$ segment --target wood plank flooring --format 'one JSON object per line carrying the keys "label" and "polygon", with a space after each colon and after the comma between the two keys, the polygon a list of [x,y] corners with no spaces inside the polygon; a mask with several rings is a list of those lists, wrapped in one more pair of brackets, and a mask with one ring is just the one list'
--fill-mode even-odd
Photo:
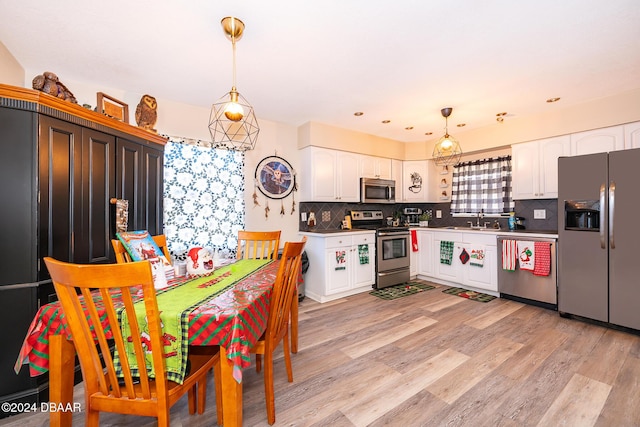
{"label": "wood plank flooring", "polygon": [[[390,301],[382,300],[366,293],[323,304],[306,299],[300,305],[300,342],[298,354],[293,355],[294,383],[287,383],[283,360],[278,355],[275,368],[276,426],[561,426],[640,426],[640,336],[576,320],[561,318],[557,312],[503,299],[482,303],[442,293],[444,286],[436,285],[435,289]],[[267,426],[262,377],[252,367],[244,372],[244,425],[249,426]],[[206,415],[189,416],[185,397],[172,411],[172,426],[216,426],[214,388],[210,380]],[[101,426],[155,426],[153,419],[104,413]],[[48,414],[33,414],[0,420],[0,425],[27,427],[48,425]],[[84,425],[84,413],[74,414],[74,425]],[[83,402],[82,387],[76,388],[76,401]]]}

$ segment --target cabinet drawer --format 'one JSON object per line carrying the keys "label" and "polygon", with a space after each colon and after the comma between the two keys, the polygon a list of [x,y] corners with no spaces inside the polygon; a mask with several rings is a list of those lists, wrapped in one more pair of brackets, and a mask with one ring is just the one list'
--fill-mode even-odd
{"label": "cabinet drawer", "polygon": [[340,236],[329,237],[325,238],[325,248],[341,247],[348,246],[352,246],[352,237],[354,236],[348,235],[344,235]]}
{"label": "cabinet drawer", "polygon": [[489,246],[497,246],[497,239],[496,234],[493,233],[483,234],[483,232],[479,232],[477,233],[464,233],[463,240],[465,243],[478,244]]}
{"label": "cabinet drawer", "polygon": [[352,236],[352,239],[353,245],[366,244],[375,244],[375,234],[371,233],[373,234],[361,234]]}

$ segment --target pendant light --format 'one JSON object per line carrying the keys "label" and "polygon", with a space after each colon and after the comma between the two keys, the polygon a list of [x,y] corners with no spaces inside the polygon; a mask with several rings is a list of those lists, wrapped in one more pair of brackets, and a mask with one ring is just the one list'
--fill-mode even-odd
{"label": "pendant light", "polygon": [[457,140],[448,134],[448,117],[451,115],[452,107],[442,108],[441,113],[445,120],[445,135],[441,137],[435,145],[432,155],[435,161],[436,165],[449,165],[458,163],[462,154],[459,143]]}
{"label": "pendant light", "polygon": [[215,146],[226,146],[241,151],[254,150],[259,131],[259,127],[254,112],[253,108],[237,90],[236,85],[236,42],[242,37],[245,26],[241,20],[233,17],[224,17],[220,23],[227,38],[232,42],[233,56],[233,82],[231,90],[212,105],[209,126],[210,133]]}

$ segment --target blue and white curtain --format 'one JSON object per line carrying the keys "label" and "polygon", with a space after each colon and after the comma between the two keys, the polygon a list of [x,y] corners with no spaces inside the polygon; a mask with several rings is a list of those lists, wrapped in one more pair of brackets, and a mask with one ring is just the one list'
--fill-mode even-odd
{"label": "blue and white curtain", "polygon": [[184,259],[189,249],[196,246],[205,247],[211,250],[218,250],[224,255],[233,256],[236,250],[238,230],[243,229],[245,224],[244,193],[244,152],[217,148],[213,148],[205,142],[190,139],[170,137],[164,151],[164,230],[171,255],[178,259]]}
{"label": "blue and white curtain", "polygon": [[494,214],[507,213],[514,210],[515,204],[512,199],[511,155],[493,158],[460,163],[454,166],[452,182],[452,190],[451,213],[474,213],[483,212],[487,214]]}

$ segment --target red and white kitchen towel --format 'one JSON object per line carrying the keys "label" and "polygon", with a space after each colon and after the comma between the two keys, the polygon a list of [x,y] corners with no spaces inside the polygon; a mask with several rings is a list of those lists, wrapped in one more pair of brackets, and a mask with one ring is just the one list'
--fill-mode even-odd
{"label": "red and white kitchen towel", "polygon": [[517,241],[513,240],[506,239],[502,241],[502,268],[507,271],[515,271],[517,263]]}
{"label": "red and white kitchen towel", "polygon": [[535,247],[533,241],[517,241],[518,253],[518,258],[519,266],[521,270],[526,270],[533,271],[535,267]]}
{"label": "red and white kitchen towel", "polygon": [[551,260],[551,244],[547,242],[534,242],[535,262],[535,266],[532,274],[539,276],[547,276],[550,274]]}
{"label": "red and white kitchen towel", "polygon": [[418,245],[417,234],[416,230],[412,230],[410,231],[411,237],[412,251],[414,252],[418,252],[419,248]]}

